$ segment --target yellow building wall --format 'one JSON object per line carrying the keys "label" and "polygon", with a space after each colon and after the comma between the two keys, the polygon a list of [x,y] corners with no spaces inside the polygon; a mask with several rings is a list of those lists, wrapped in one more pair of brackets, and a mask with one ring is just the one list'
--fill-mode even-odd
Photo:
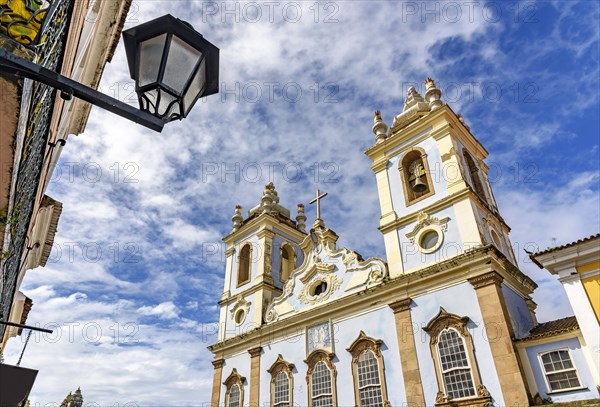
{"label": "yellow building wall", "polygon": [[[583,279],[581,281],[593,309],[596,317],[600,324],[600,274],[594,276]],[[591,271],[600,269],[600,261],[596,261],[582,266],[578,266],[577,270],[580,274],[585,273]]]}

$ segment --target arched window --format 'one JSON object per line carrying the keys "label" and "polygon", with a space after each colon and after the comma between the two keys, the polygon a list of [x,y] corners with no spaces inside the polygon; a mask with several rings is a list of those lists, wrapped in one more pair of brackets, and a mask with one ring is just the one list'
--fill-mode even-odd
{"label": "arched window", "polygon": [[234,368],[231,373],[228,377],[223,383],[226,387],[225,400],[225,407],[243,407],[243,402],[244,390],[243,385],[246,379],[238,373],[236,369]]}
{"label": "arched window", "polygon": [[320,349],[312,352],[305,362],[308,364],[307,380],[309,407],[337,407],[337,400],[335,379],[336,373],[335,367],[332,361],[334,354]]}
{"label": "arched window", "polygon": [[475,388],[469,363],[466,353],[464,340],[458,332],[452,328],[446,328],[439,334],[437,347],[438,355],[440,360],[441,374],[443,378],[445,393],[450,399],[458,399],[467,397],[471,397],[475,395]]}
{"label": "arched window", "polygon": [[403,185],[403,189],[407,206],[432,195],[434,191],[428,164],[426,152],[421,148],[415,147],[406,153],[400,162],[399,169],[401,176]]}
{"label": "arched window", "polygon": [[283,244],[280,250],[280,282],[284,283],[288,280],[292,272],[295,268],[295,263],[296,257],[294,249],[288,244]]}
{"label": "arched window", "polygon": [[229,390],[229,394],[227,406],[230,407],[239,407],[241,406],[240,402],[241,398],[240,399],[241,393],[240,388],[238,384],[234,384]]}
{"label": "arched window", "polygon": [[480,175],[479,170],[473,159],[469,153],[463,148],[463,154],[472,183],[473,188],[479,197],[487,203],[486,197]]}
{"label": "arched window", "polygon": [[352,368],[356,405],[360,407],[383,407],[390,406],[387,396],[383,360],[380,349],[382,342],[381,340],[376,340],[367,336],[361,330],[359,336],[347,350],[352,354]]}
{"label": "arched window", "polygon": [[436,399],[436,406],[450,406],[452,400],[469,399],[469,405],[476,406],[487,406],[491,401],[491,396],[485,387],[481,382],[476,362],[472,339],[467,329],[468,318],[448,313],[441,307],[439,312],[424,329],[430,336],[430,348],[435,367],[438,386],[438,391]]}
{"label": "arched window", "polygon": [[271,407],[293,407],[293,373],[294,365],[285,361],[281,355],[278,355],[278,358],[267,372],[271,374]]}
{"label": "arched window", "polygon": [[250,244],[245,244],[242,248],[239,255],[238,260],[238,272],[237,285],[238,287],[249,282],[250,280],[250,267],[251,263],[252,249]]}

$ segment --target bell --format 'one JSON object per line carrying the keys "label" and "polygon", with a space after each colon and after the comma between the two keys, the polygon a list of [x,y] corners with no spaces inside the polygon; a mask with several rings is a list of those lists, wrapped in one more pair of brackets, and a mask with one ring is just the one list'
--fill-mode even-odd
{"label": "bell", "polygon": [[412,187],[413,191],[417,193],[419,193],[424,192],[427,188],[427,184],[422,181],[420,176],[419,176],[415,178],[415,181]]}

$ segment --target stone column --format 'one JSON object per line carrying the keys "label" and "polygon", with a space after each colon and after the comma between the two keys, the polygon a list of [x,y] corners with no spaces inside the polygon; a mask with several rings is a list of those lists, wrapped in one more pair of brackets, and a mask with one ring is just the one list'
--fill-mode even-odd
{"label": "stone column", "polygon": [[523,375],[520,368],[517,354],[513,345],[514,332],[511,324],[501,288],[503,277],[494,271],[482,275],[468,280],[475,288],[486,332],[504,399],[504,405],[514,407],[529,406],[528,397]]}
{"label": "stone column", "polygon": [[410,307],[412,300],[409,298],[389,304],[394,313],[397,337],[401,361],[401,365],[408,407],[420,407],[425,405],[423,390],[418,361],[416,354],[416,347],[414,337],[414,330],[411,316]]}
{"label": "stone column", "polygon": [[250,388],[249,403],[249,407],[259,407],[260,378],[260,358],[262,347],[258,346],[258,347],[253,348],[248,351],[251,357],[250,380]]}
{"label": "stone column", "polygon": [[217,359],[212,361],[214,368],[214,373],[212,390],[211,403],[211,407],[218,407],[220,402],[220,395],[222,375],[222,368],[224,364],[224,359]]}

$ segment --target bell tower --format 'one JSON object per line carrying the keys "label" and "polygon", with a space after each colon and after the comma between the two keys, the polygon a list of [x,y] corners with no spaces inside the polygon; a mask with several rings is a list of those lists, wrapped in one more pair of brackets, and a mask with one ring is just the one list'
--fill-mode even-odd
{"label": "bell tower", "polygon": [[259,204],[248,211],[246,219],[242,214],[242,207],[237,205],[232,219],[233,231],[223,238],[226,245],[226,269],[224,287],[220,302],[220,319],[218,340],[221,341],[250,331],[263,325],[266,310],[272,299],[282,293],[283,287],[293,270],[303,262],[303,253],[299,246],[306,235],[305,228],[306,215],[302,204],[298,204],[295,221],[290,218],[290,211],[279,204],[279,197],[274,185],[270,183],[265,186]]}
{"label": "bell tower", "polygon": [[375,112],[373,130],[376,143],[365,152],[373,161],[372,168],[376,176],[381,212],[380,229],[383,234],[391,278],[413,272],[458,255],[478,246],[493,245],[516,266],[516,262],[508,235],[510,230],[498,211],[488,178],[488,168],[484,162],[488,154],[486,150],[473,135],[461,115],[457,114],[441,100],[442,92],[430,77],[425,82],[425,98],[413,87],[408,89],[402,112],[395,117],[389,130],[379,111]]}

